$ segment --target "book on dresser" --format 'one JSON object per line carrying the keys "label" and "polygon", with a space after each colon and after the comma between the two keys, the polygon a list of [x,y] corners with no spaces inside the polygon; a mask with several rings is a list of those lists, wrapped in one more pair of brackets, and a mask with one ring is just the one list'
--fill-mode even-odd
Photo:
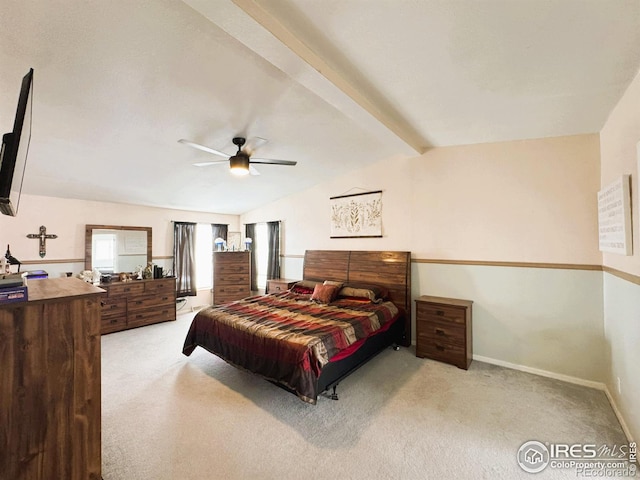
{"label": "book on dresser", "polygon": [[229,251],[227,252],[214,252],[213,257],[213,304],[217,305],[220,304],[242,299],[251,295],[251,276],[250,251]]}
{"label": "book on dresser", "polygon": [[176,280],[173,276],[168,278],[137,280],[101,284],[98,286],[108,292],[102,302],[101,333],[105,334],[161,322],[176,320]]}

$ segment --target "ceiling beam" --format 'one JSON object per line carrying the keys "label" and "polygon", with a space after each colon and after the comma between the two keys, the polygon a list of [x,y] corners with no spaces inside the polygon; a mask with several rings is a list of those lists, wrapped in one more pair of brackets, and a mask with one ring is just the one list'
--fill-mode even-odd
{"label": "ceiling beam", "polygon": [[402,119],[396,118],[381,108],[364,93],[363,89],[355,85],[336,69],[331,66],[326,60],[287,28],[273,15],[261,5],[254,0],[232,0],[234,3],[299,57],[317,71],[378,121],[419,154],[425,153],[429,147],[428,142],[407,122]]}

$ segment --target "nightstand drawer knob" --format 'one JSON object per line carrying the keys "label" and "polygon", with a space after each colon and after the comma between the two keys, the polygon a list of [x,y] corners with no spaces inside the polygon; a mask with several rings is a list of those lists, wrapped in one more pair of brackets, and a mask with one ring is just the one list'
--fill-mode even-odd
{"label": "nightstand drawer knob", "polygon": [[437,310],[436,313],[439,316],[444,316],[445,312],[442,310]]}
{"label": "nightstand drawer knob", "polygon": [[436,349],[440,351],[444,351],[445,349],[445,347],[441,345],[436,345]]}
{"label": "nightstand drawer knob", "polygon": [[435,329],[435,332],[437,335],[444,336],[445,334],[444,330],[440,329]]}

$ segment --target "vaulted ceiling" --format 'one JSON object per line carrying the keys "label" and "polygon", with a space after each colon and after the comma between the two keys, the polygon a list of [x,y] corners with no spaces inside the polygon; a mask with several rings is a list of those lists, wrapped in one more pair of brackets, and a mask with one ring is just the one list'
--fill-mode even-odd
{"label": "vaulted ceiling", "polygon": [[[33,131],[23,191],[33,194],[237,214],[382,159],[417,156],[431,147],[598,132],[640,66],[640,3],[635,0],[132,0],[88,1],[0,0],[0,131],[11,131],[21,77],[34,67]],[[233,155],[233,136],[267,139],[254,156],[298,161],[296,166],[255,165],[261,176],[234,177],[223,164],[198,168],[192,164],[221,158],[177,142],[184,138]]]}

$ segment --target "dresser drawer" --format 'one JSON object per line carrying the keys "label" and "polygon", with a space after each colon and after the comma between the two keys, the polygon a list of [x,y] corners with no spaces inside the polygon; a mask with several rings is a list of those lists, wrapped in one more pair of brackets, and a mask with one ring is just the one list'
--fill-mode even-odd
{"label": "dresser drawer", "polygon": [[101,334],[106,334],[111,333],[125,329],[127,326],[126,315],[127,314],[123,313],[119,316],[101,316]]}
{"label": "dresser drawer", "polygon": [[222,273],[219,278],[216,279],[216,286],[223,285],[241,285],[245,286],[248,285],[250,280],[248,272],[239,274],[233,273]]}
{"label": "dresser drawer", "polygon": [[172,305],[175,301],[175,295],[173,294],[166,293],[164,294],[137,296],[129,298],[127,305],[129,312],[147,309],[158,306]]}
{"label": "dresser drawer", "polygon": [[424,303],[418,305],[417,312],[417,318],[431,321],[448,322],[463,325],[466,323],[466,312],[465,308],[444,305]]}
{"label": "dresser drawer", "polygon": [[145,294],[152,294],[171,293],[175,293],[175,279],[168,279],[164,280],[157,280],[145,282],[145,288],[144,290]]}
{"label": "dresser drawer", "polygon": [[122,316],[122,317],[126,314],[126,310],[127,304],[126,299],[122,298],[106,298],[101,301],[101,314],[102,318],[118,316]]}
{"label": "dresser drawer", "polygon": [[246,286],[229,285],[227,286],[218,286],[214,288],[214,303],[217,304],[224,303],[241,299],[250,296],[251,294],[250,290]]}
{"label": "dresser drawer", "polygon": [[127,327],[132,328],[175,319],[175,305],[167,305],[163,307],[153,308],[144,310],[134,311],[130,311],[127,317]]}
{"label": "dresser drawer", "polygon": [[143,294],[145,289],[145,284],[142,282],[133,282],[124,282],[120,284],[110,285],[108,288],[108,297],[113,297],[125,295]]}
{"label": "dresser drawer", "polygon": [[225,277],[231,275],[240,275],[249,276],[250,268],[249,264],[223,264],[216,266],[216,273],[218,278]]}

